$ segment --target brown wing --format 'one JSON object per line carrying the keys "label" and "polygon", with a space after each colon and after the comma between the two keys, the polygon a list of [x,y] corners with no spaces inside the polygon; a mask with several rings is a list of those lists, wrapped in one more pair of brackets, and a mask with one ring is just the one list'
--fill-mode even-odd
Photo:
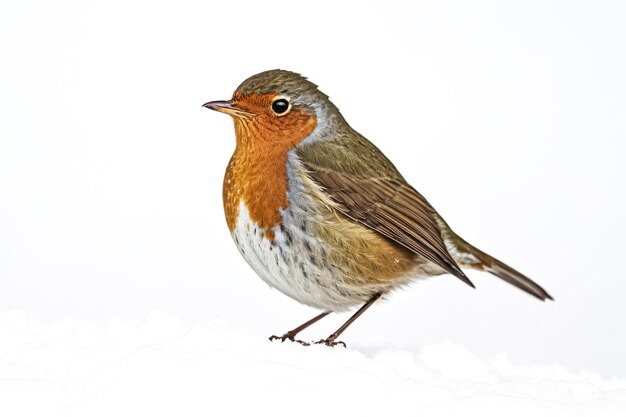
{"label": "brown wing", "polygon": [[435,211],[422,195],[399,178],[362,178],[312,163],[304,161],[311,178],[322,187],[336,204],[339,211],[350,218],[364,225],[429,260],[469,285],[474,287],[453,259],[447,250],[434,217]]}

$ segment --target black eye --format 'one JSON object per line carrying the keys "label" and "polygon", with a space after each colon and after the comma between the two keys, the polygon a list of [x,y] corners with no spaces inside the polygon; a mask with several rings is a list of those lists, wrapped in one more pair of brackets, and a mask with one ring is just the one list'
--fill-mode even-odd
{"label": "black eye", "polygon": [[289,110],[290,106],[289,102],[285,99],[281,98],[276,100],[272,103],[272,109],[276,114],[280,115],[284,114]]}

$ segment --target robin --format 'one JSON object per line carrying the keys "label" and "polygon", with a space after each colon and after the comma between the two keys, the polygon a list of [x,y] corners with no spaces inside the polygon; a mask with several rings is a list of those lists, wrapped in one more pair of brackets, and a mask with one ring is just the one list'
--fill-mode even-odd
{"label": "robin", "polygon": [[337,108],[317,86],[299,74],[283,70],[270,70],[250,77],[238,87],[229,101],[211,101],[202,106],[233,116],[237,146],[227,167],[223,184],[223,201],[226,221],[237,248],[248,263],[266,283],[299,302],[323,310],[321,314],[300,326],[270,340],[289,340],[307,344],[294,338],[299,332],[331,313],[362,305],[346,323],[328,337],[317,342],[332,346],[339,344],[337,338],[353,321],[382,296],[415,280],[447,273],[474,287],[461,268],[470,268],[489,272],[541,300],[553,299],[542,287],[514,269],[476,248],[457,235],[422,195],[411,186],[378,148],[348,124]]}

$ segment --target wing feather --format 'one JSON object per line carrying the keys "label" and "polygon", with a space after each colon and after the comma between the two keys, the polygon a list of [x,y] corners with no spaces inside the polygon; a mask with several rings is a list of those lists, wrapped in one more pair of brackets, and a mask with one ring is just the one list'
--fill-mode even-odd
{"label": "wing feather", "polygon": [[473,285],[461,270],[447,250],[435,219],[436,210],[415,189],[398,179],[382,177],[370,178],[362,178],[309,162],[303,161],[311,179],[323,188],[341,213],[375,231],[434,263],[449,273],[454,275],[472,287]]}

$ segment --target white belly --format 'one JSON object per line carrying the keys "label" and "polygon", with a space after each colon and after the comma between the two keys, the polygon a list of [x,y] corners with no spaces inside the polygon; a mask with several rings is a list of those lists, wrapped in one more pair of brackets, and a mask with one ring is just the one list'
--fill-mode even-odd
{"label": "white belly", "polygon": [[241,202],[237,222],[232,236],[242,256],[254,270],[267,284],[298,301],[316,308],[334,310],[343,310],[361,302],[361,298],[356,298],[343,288],[341,272],[326,263],[326,254],[328,250],[322,242],[306,234],[306,230],[302,230],[302,223],[295,228],[290,215],[283,215],[284,220],[282,226],[274,228],[275,238],[271,243],[264,235],[264,230],[260,229],[250,218],[248,209]]}

